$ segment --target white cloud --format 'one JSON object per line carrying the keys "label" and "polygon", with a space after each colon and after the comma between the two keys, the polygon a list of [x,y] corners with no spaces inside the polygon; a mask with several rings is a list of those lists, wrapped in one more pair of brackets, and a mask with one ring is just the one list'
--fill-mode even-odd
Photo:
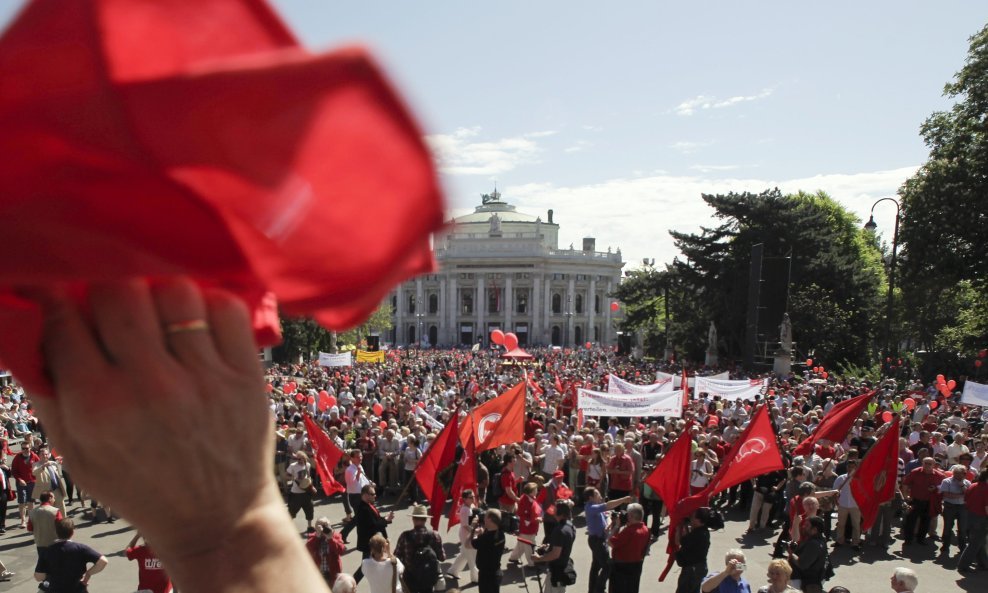
{"label": "white cloud", "polygon": [[574,144],[564,149],[564,153],[573,153],[582,151],[594,145],[592,143],[585,140],[579,140]]}
{"label": "white cloud", "polygon": [[689,169],[698,171],[702,173],[706,173],[720,171],[727,171],[739,169],[742,166],[733,164],[727,165],[704,165],[696,164],[689,167],[691,168]]}
{"label": "white cloud", "polygon": [[[612,179],[585,186],[559,187],[544,182],[500,188],[506,200],[516,205],[520,211],[543,215],[550,208],[555,209],[555,220],[561,225],[559,243],[563,248],[571,243],[578,244],[583,236],[596,236],[598,250],[620,247],[625,260],[631,265],[645,257],[655,258],[657,262],[670,262],[678,253],[668,232],[672,229],[689,233],[699,232],[701,226],[711,227],[719,223],[712,217],[712,211],[700,197],[701,193],[758,192],[777,187],[786,192],[823,190],[865,221],[872,203],[879,198],[893,195],[902,182],[915,172],[916,167],[905,167],[900,169],[852,174],[823,174],[805,178],[780,180],[750,178],[714,179],[702,176],[680,176],[654,173],[647,176]],[[894,218],[894,208],[876,208],[876,221],[885,238],[890,237]]]}
{"label": "white cloud", "polygon": [[775,89],[767,88],[754,95],[740,95],[734,96],[724,99],[719,99],[713,96],[701,95],[681,102],[674,110],[677,115],[684,116],[688,116],[692,115],[699,110],[727,108],[741,103],[755,101],[766,98],[772,95]]}
{"label": "white cloud", "polygon": [[554,131],[538,131],[518,136],[489,141],[479,141],[481,130],[480,126],[470,128],[459,128],[451,134],[439,134],[427,136],[426,140],[435,154],[441,170],[445,173],[453,175],[495,175],[509,171],[525,164],[537,163],[542,150],[535,139],[554,135]]}
{"label": "white cloud", "polygon": [[713,144],[713,141],[681,141],[671,144],[670,147],[683,154],[692,154],[700,150]]}

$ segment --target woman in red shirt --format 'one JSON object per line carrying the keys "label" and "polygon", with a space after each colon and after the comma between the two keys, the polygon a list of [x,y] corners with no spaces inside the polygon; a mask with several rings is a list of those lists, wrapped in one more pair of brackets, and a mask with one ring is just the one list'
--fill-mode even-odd
{"label": "woman in red shirt", "polygon": [[536,538],[542,518],[543,510],[541,506],[536,500],[537,485],[533,482],[526,482],[522,489],[522,494],[517,506],[517,514],[519,521],[519,531],[516,544],[509,557],[509,563],[518,564],[521,556],[525,555],[526,566],[534,567],[533,554],[533,544]]}

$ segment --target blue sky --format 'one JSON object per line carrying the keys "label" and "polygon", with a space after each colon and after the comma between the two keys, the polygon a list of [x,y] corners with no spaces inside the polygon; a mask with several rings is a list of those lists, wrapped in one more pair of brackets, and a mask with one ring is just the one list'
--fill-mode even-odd
{"label": "blue sky", "polygon": [[[667,230],[695,231],[715,223],[699,194],[779,187],[786,191],[823,189],[865,219],[875,199],[891,195],[927,156],[917,128],[932,111],[950,106],[941,94],[944,85],[963,64],[969,37],[988,22],[988,3],[896,1],[809,3],[789,2],[525,1],[335,2],[328,0],[273,0],[288,22],[311,49],[323,50],[354,42],[372,46],[418,115],[441,164],[451,212],[460,214],[496,183],[506,199],[533,214],[554,208],[564,247],[586,235],[596,236],[598,249],[620,246],[631,265],[645,257],[668,262],[676,254]],[[877,220],[890,238],[893,207],[880,205]],[[0,22],[6,22],[20,2],[5,0],[0,8]]]}

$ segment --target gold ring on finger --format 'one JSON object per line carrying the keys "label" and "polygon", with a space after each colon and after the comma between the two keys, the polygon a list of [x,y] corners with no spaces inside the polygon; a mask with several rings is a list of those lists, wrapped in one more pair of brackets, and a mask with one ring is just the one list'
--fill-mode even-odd
{"label": "gold ring on finger", "polygon": [[165,325],[164,332],[169,335],[197,331],[208,331],[210,327],[207,321],[200,319],[193,319],[172,323]]}

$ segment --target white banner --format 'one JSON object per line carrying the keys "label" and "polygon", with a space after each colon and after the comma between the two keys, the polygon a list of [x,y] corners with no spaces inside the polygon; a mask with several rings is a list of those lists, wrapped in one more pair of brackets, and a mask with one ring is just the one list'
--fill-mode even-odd
{"label": "white banner", "polygon": [[769,379],[731,380],[720,380],[707,377],[697,377],[694,395],[706,393],[711,397],[720,396],[722,400],[751,400],[768,386]]}
{"label": "white banner", "polygon": [[427,426],[431,429],[440,430],[440,431],[444,428],[444,424],[440,422],[430,415],[417,405],[415,405],[415,410],[417,415],[422,418]]}
{"label": "white banner", "polygon": [[[659,371],[656,372],[656,377],[659,382],[670,380],[675,387],[676,388],[681,388],[681,374],[675,375]],[[724,380],[729,380],[729,372],[724,372],[706,377],[707,379]],[[696,377],[688,377],[687,379],[689,388],[695,387],[695,381]]]}
{"label": "white banner", "polygon": [[580,388],[578,392],[578,408],[586,415],[592,416],[641,417],[663,416],[668,417],[682,417],[683,394],[682,390],[658,393],[632,394],[613,394],[588,390]]}
{"label": "white banner", "polygon": [[351,358],[352,352],[348,350],[347,352],[335,354],[320,352],[319,355],[318,362],[319,366],[328,367],[337,367],[352,366]]}
{"label": "white banner", "polygon": [[965,383],[960,402],[965,404],[988,407],[988,385],[976,383],[968,379]]}
{"label": "white banner", "polygon": [[651,393],[668,392],[673,390],[672,380],[668,379],[663,382],[661,380],[656,383],[648,385],[641,385],[635,384],[625,381],[613,374],[609,374],[607,393],[614,394],[638,394]]}

